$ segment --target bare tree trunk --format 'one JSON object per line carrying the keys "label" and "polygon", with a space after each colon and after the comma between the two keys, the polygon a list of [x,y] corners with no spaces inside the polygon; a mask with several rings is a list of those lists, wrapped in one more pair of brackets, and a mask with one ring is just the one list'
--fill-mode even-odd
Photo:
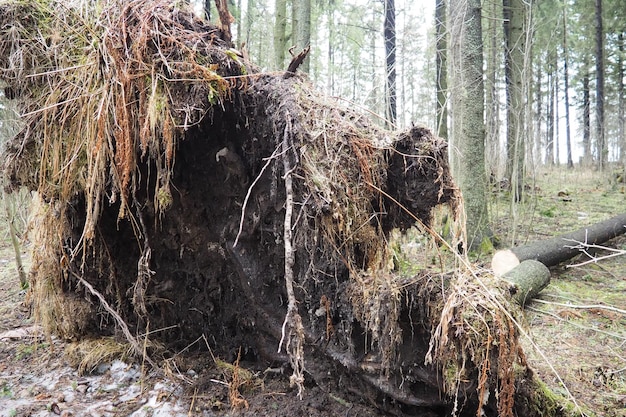
{"label": "bare tree trunk", "polygon": [[604,37],[602,11],[602,0],[595,0],[595,35],[596,83],[596,145],[598,160],[598,167],[601,171],[605,169],[608,157],[608,148],[605,140],[604,121],[604,56],[603,52],[604,42]]}
{"label": "bare tree trunk", "polygon": [[[292,5],[293,9],[293,35],[297,53],[311,45],[311,0],[295,0]],[[310,58],[308,55],[304,60],[300,68],[304,72],[308,74],[310,71]]]}
{"label": "bare tree trunk", "polygon": [[[555,88],[554,71],[550,67],[548,74],[548,86],[549,90],[548,95],[547,111],[546,128],[547,132],[545,156],[545,165],[554,165],[554,114]],[[552,59],[550,54],[548,60]]]}
{"label": "bare tree trunk", "polygon": [[209,20],[211,19],[211,5],[212,1],[210,0],[204,0],[204,4],[203,7],[206,19]]}
{"label": "bare tree trunk", "polygon": [[554,137],[555,165],[558,166],[560,165],[560,127],[559,119],[560,121],[559,108],[559,82],[558,59],[558,53],[555,48],[553,73],[554,75],[554,119],[553,125],[554,127]]}
{"label": "bare tree trunk", "polygon": [[386,57],[386,120],[392,126],[396,126],[397,116],[396,78],[396,45],[395,0],[385,0],[384,38]]}
{"label": "bare tree trunk", "polygon": [[625,115],[626,109],[625,109],[624,86],[624,33],[622,30],[618,35],[618,63],[617,61],[618,69],[618,120],[618,131],[620,147],[620,160],[623,166],[624,171],[623,180],[626,184],[626,124]]}
{"label": "bare tree trunk", "polygon": [[511,184],[514,200],[519,202],[522,196],[524,172],[525,150],[525,140],[523,132],[525,131],[524,90],[523,86],[524,58],[526,46],[526,40],[524,30],[526,15],[526,6],[523,0],[503,0],[503,15],[505,43],[505,76],[507,103],[507,177]]}
{"label": "bare tree trunk", "polygon": [[334,53],[335,31],[334,25],[335,25],[334,17],[335,7],[335,0],[329,0],[327,13],[328,25],[328,64],[327,68],[328,72],[327,83],[327,90],[329,95],[334,96],[335,94],[335,75],[334,64],[335,58]]}
{"label": "bare tree trunk", "polygon": [[451,83],[456,87],[450,91],[453,109],[452,118],[452,135],[453,143],[461,154],[457,157],[458,169],[456,176],[465,201],[467,241],[467,249],[476,250],[492,235],[488,225],[488,211],[486,201],[485,147],[484,107],[483,57],[481,13],[481,0],[469,0],[465,2],[451,2],[449,6],[450,40],[449,58],[451,63]]}
{"label": "bare tree trunk", "polygon": [[246,45],[248,45],[248,49],[252,54],[253,49],[252,40],[253,40],[251,35],[255,9],[255,0],[248,0],[247,2],[245,18],[240,19],[246,24],[242,24],[243,29],[242,30],[243,38]]}
{"label": "bare tree trunk", "polygon": [[535,149],[534,161],[535,165],[540,164],[542,160],[541,156],[542,154],[542,122],[544,118],[542,81],[543,73],[542,71],[543,61],[537,65],[535,85],[536,118],[535,125],[535,140],[534,151]]}
{"label": "bare tree trunk", "polygon": [[490,2],[490,14],[489,18],[485,19],[487,26],[486,32],[486,37],[489,41],[489,47],[486,60],[486,71],[485,82],[486,102],[485,111],[486,138],[487,168],[489,173],[500,179],[502,174],[501,165],[499,135],[500,124],[499,119],[499,103],[497,85],[496,83],[498,70],[500,66],[499,57],[501,52],[500,45],[498,41],[498,28],[500,24],[501,16],[501,8],[498,7],[496,2]]}
{"label": "bare tree trunk", "polygon": [[588,57],[585,55],[583,66],[583,83],[582,87],[583,91],[583,141],[583,161],[585,165],[590,166],[593,160],[591,152],[591,142],[590,103],[590,81]]}
{"label": "bare tree trunk", "polygon": [[448,129],[447,125],[448,121],[447,106],[447,40],[446,17],[446,5],[445,0],[436,0],[435,17],[436,45],[436,130],[439,137],[448,138]]}
{"label": "bare tree trunk", "polygon": [[287,0],[275,0],[275,19],[273,35],[274,57],[276,69],[283,69],[285,62],[285,54],[287,42],[286,35],[286,8]]}
{"label": "bare tree trunk", "polygon": [[569,96],[569,84],[568,61],[567,31],[567,8],[564,8],[563,17],[563,61],[564,69],[563,67],[564,85],[565,115],[566,123],[566,138],[567,160],[567,165],[570,169],[574,167],[572,156],[571,136],[570,121]]}

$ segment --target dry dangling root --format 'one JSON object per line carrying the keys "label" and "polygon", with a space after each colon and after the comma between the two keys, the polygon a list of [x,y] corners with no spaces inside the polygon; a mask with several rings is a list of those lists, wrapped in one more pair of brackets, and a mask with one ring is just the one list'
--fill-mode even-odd
{"label": "dry dangling root", "polygon": [[497,403],[498,416],[513,417],[515,386],[516,376],[528,372],[525,356],[519,344],[518,320],[511,315],[519,312],[519,308],[507,300],[497,289],[504,284],[488,273],[479,275],[473,271],[455,275],[444,299],[440,316],[433,315],[433,318],[439,317],[430,342],[430,348],[426,356],[427,363],[437,363],[442,368],[445,382],[444,390],[451,396],[457,396],[460,391],[471,389],[476,390],[479,400],[479,407],[476,412],[480,415],[484,406],[495,396]]}

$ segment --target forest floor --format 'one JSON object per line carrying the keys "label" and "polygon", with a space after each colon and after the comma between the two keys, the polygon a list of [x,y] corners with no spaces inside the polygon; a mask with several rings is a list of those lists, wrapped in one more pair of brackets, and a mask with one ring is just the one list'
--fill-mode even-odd
{"label": "forest floor", "polygon": [[[272,372],[247,374],[249,386],[242,385],[240,391],[248,406],[236,411],[231,409],[228,384],[232,379],[232,370],[206,358],[190,356],[181,359],[162,377],[143,372],[140,364],[129,364],[118,360],[104,361],[82,375],[64,352],[72,345],[52,337],[45,337],[37,324],[33,322],[24,303],[26,292],[20,289],[15,267],[14,254],[5,231],[0,238],[0,416],[184,416],[191,415],[214,416],[380,416],[374,407],[354,403],[309,384],[301,401],[288,386],[287,376]],[[525,309],[524,346],[530,365],[552,390],[574,401],[591,416],[626,417],[626,255],[574,267],[563,266],[553,270],[551,284]],[[603,220],[624,211],[626,198],[621,184],[615,184],[596,173],[561,168],[538,174],[526,205],[512,216],[505,191],[496,191],[490,208],[495,217],[494,230],[505,245],[513,239],[520,243],[542,239]],[[626,237],[620,237],[608,243],[610,247],[626,251]],[[579,257],[569,263],[574,264],[586,260]],[[607,252],[598,251],[595,256],[602,257]]]}
{"label": "forest floor", "polygon": [[[626,417],[626,236],[621,236],[607,243],[607,247],[622,251],[620,256],[600,260],[611,252],[601,249],[591,251],[597,262],[584,263],[591,259],[582,254],[552,270],[550,285],[540,293],[539,297],[525,307],[526,331],[530,337],[523,340],[524,349],[530,364],[551,389],[578,404],[583,410],[598,416],[615,417]],[[516,212],[517,220],[513,221],[506,193],[501,193],[491,207],[497,219],[495,232],[502,240],[503,247],[514,237],[518,244],[544,239],[602,221],[624,212],[626,200],[624,185],[596,172],[556,168],[538,173],[526,209]],[[514,230],[512,224],[519,224]]]}

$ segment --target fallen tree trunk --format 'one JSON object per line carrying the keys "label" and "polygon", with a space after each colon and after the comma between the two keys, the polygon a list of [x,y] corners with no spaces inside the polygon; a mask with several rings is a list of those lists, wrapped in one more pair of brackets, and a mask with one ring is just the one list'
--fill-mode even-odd
{"label": "fallen tree trunk", "polygon": [[511,270],[504,274],[502,278],[513,285],[508,289],[514,301],[523,307],[527,301],[537,296],[539,292],[545,288],[550,282],[550,271],[545,265],[538,261],[534,260],[525,260]]}
{"label": "fallen tree trunk", "polygon": [[534,242],[529,244],[499,251],[495,253],[492,259],[491,266],[495,274],[501,276],[510,271],[525,260],[536,260],[548,267],[555,266],[562,262],[580,254],[580,249],[576,247],[578,243],[591,244],[601,244],[622,234],[626,233],[626,212],[599,223],[576,230],[547,240]]}

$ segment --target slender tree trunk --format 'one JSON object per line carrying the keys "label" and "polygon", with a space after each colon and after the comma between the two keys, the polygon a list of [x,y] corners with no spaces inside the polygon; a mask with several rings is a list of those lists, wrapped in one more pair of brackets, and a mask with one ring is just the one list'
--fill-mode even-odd
{"label": "slender tree trunk", "polygon": [[386,121],[392,126],[396,126],[397,116],[396,78],[396,47],[395,0],[385,0],[384,38],[386,58]]}
{"label": "slender tree trunk", "polygon": [[327,90],[329,95],[334,96],[335,94],[335,84],[334,58],[335,49],[334,51],[335,33],[335,23],[334,19],[335,9],[335,0],[329,0],[327,13],[328,27],[328,65]]}
{"label": "slender tree trunk", "polygon": [[590,81],[588,57],[585,55],[583,66],[583,78],[582,82],[583,104],[583,113],[582,117],[583,131],[583,161],[586,166],[590,166],[593,162],[591,150],[591,129],[590,104],[591,100],[590,95]]}
{"label": "slender tree trunk", "polygon": [[501,178],[499,131],[500,127],[499,118],[499,103],[497,85],[496,83],[498,70],[500,64],[498,60],[499,54],[501,50],[499,46],[497,29],[500,24],[501,18],[501,8],[498,7],[496,2],[491,2],[490,14],[489,18],[485,20],[487,25],[486,32],[486,39],[489,40],[489,48],[487,54],[485,84],[486,98],[485,114],[486,134],[487,170],[499,179]]}
{"label": "slender tree trunk", "polygon": [[211,18],[211,8],[212,0],[204,0],[204,4],[203,7],[205,15],[206,20],[209,21]]}
{"label": "slender tree trunk", "polygon": [[554,120],[553,124],[554,128],[554,141],[555,161],[555,165],[558,166],[560,165],[560,126],[559,119],[560,121],[559,106],[559,81],[558,60],[557,53],[555,50],[554,59],[554,102],[553,106],[554,110]]}
{"label": "slender tree trunk", "polygon": [[[370,65],[372,84],[373,85],[370,96],[368,100],[368,108],[377,114],[381,114],[382,107],[380,105],[380,94],[379,90],[381,83],[377,71],[379,58],[377,56],[376,52],[377,48],[375,36],[370,36],[370,45],[369,49],[370,59]],[[372,15],[372,22],[376,21],[377,17],[377,10],[373,7],[371,11]],[[337,66],[341,68],[343,66],[339,65]]]}
{"label": "slender tree trunk", "polygon": [[275,64],[277,69],[283,69],[285,62],[285,52],[287,48],[286,29],[286,10],[287,0],[275,0],[275,19],[273,35],[273,40]]}
{"label": "slender tree trunk", "polygon": [[446,7],[445,0],[436,0],[435,17],[436,45],[436,128],[438,136],[442,138],[447,138],[448,134],[447,93],[447,42],[446,38],[447,34],[445,14],[446,16]]}
{"label": "slender tree trunk", "polygon": [[595,0],[595,35],[596,83],[596,140],[598,160],[598,167],[601,171],[605,169],[608,157],[608,148],[605,141],[604,120],[604,57],[603,53],[604,43],[604,37],[602,11],[602,0]]}
{"label": "slender tree trunk", "polygon": [[524,172],[525,150],[525,118],[523,78],[525,65],[524,60],[526,49],[526,39],[524,31],[526,16],[526,7],[523,0],[503,0],[503,7],[505,47],[505,75],[507,106],[507,176],[512,187],[515,201],[520,201],[522,195]]}
{"label": "slender tree trunk", "polygon": [[563,65],[564,87],[565,114],[566,126],[566,139],[567,161],[567,165],[570,169],[574,167],[572,156],[571,136],[570,121],[569,96],[569,84],[568,61],[567,31],[567,8],[565,6],[563,16]]}
{"label": "slender tree trunk", "polygon": [[554,73],[551,68],[548,73],[548,89],[549,87],[548,96],[547,111],[546,126],[547,134],[546,138],[545,163],[547,165],[554,165],[554,127],[555,119],[554,121],[555,83],[555,78]]}
{"label": "slender tree trunk", "polygon": [[[294,15],[293,23],[294,37],[296,49],[296,54],[311,44],[311,0],[295,0],[293,3],[293,17]],[[310,56],[307,56],[300,67],[300,70],[308,74],[310,71]]]}
{"label": "slender tree trunk", "polygon": [[234,24],[237,36],[237,44],[239,48],[241,48],[242,52],[247,55],[249,50],[243,41],[242,30],[242,18],[241,20],[242,15],[241,0],[237,0],[237,15]]}
{"label": "slender tree trunk", "polygon": [[488,214],[486,193],[485,156],[484,99],[482,34],[481,13],[481,0],[468,0],[449,3],[450,41],[449,58],[451,62],[451,83],[456,87],[450,91],[452,103],[452,144],[459,150],[457,179],[464,197],[466,214],[467,247],[471,250],[479,249],[484,242],[492,236],[488,226]]}
{"label": "slender tree trunk", "polygon": [[245,27],[245,41],[248,46],[249,50],[252,51],[251,38],[252,23],[254,18],[254,0],[248,0],[247,3],[245,22],[246,22]]}
{"label": "slender tree trunk", "polygon": [[542,70],[543,63],[540,63],[537,67],[536,73],[535,90],[536,113],[535,140],[535,153],[534,164],[540,164],[542,159],[541,157],[542,151],[542,127],[544,118],[543,109],[543,89],[542,79],[543,75]]}
{"label": "slender tree trunk", "polygon": [[617,67],[618,77],[618,131],[620,147],[620,160],[623,166],[624,172],[623,178],[626,183],[626,125],[625,114],[626,110],[625,108],[624,85],[624,54],[625,50],[624,43],[624,33],[622,30],[618,35],[618,52]]}

